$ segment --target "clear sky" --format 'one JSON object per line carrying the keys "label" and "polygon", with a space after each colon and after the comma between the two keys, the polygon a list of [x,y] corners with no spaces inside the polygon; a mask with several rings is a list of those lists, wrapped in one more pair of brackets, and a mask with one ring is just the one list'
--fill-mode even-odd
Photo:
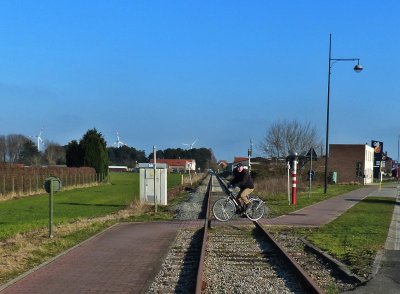
{"label": "clear sky", "polygon": [[0,135],[19,134],[35,137],[43,127],[42,139],[62,144],[81,139],[86,131],[94,127],[104,135],[109,147],[115,142],[117,130],[123,142],[149,154],[155,144],[157,149],[185,148],[184,143],[191,143],[197,138],[194,148],[212,148],[217,158],[231,161],[234,156],[246,156],[251,138],[254,144],[254,155],[262,155],[257,147],[264,138],[268,127],[279,120],[296,120],[314,125],[325,143],[329,34],[332,33],[332,58],[359,58],[365,70],[356,75],[353,62],[336,62],[332,68],[329,142],[333,144],[370,144],[372,140],[382,141],[390,156],[397,160],[400,110],[399,103],[400,86],[399,73],[400,35],[400,1],[306,1],[234,1],[177,1],[59,0],[55,1],[3,0],[0,4]]}

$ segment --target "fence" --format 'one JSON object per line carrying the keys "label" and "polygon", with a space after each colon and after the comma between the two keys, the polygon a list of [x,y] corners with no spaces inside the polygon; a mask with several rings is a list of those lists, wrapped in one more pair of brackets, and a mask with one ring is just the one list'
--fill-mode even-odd
{"label": "fence", "polygon": [[181,185],[190,184],[195,183],[204,177],[204,174],[200,173],[200,174],[195,173],[197,174],[189,175],[182,175],[181,178]]}
{"label": "fence", "polygon": [[106,179],[105,175],[96,174],[95,168],[83,167],[79,168],[57,167],[26,167],[0,166],[0,200],[16,197],[40,194],[45,193],[43,185],[45,179],[50,176],[56,176],[61,180],[63,189],[69,189],[79,187],[96,185],[96,184],[105,180]]}

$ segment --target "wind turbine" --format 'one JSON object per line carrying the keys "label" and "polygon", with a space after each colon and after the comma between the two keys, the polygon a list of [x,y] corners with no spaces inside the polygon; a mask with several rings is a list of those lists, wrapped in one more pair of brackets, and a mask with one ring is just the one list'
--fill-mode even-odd
{"label": "wind turbine", "polygon": [[43,133],[43,128],[42,128],[39,133],[36,137],[37,137],[37,144],[38,152],[40,152],[40,145],[41,143],[44,144],[42,139],[41,137],[42,131]]}
{"label": "wind turbine", "polygon": [[182,144],[188,146],[189,146],[190,151],[192,149],[194,144],[196,143],[197,139],[197,138],[193,141],[194,142],[190,144],[184,143]]}
{"label": "wind turbine", "polygon": [[114,146],[118,147],[116,148],[120,148],[120,147],[125,145],[126,146],[128,145],[126,144],[121,141],[120,140],[118,130],[117,132],[117,140],[114,144]]}

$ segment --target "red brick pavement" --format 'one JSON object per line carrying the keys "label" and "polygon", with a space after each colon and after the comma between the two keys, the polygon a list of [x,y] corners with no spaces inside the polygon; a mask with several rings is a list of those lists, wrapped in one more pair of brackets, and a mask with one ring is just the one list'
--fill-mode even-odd
{"label": "red brick pavement", "polygon": [[204,221],[157,223],[126,223],[115,226],[107,230],[70,251],[13,283],[0,293],[59,293],[138,293],[147,287],[161,265],[162,261],[177,233],[180,228],[204,225]]}

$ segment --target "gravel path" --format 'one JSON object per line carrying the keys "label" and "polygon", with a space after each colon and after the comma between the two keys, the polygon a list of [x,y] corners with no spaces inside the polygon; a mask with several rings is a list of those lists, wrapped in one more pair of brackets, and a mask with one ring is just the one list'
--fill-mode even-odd
{"label": "gravel path", "polygon": [[172,247],[171,248],[169,253],[165,259],[161,268],[150,287],[147,293],[194,293],[196,285],[195,284],[197,276],[198,261],[198,257],[200,254],[202,237],[201,230],[186,230],[186,229],[179,232]]}
{"label": "gravel path", "polygon": [[204,204],[204,199],[210,177],[209,174],[203,181],[197,189],[189,193],[188,198],[185,202],[180,204],[176,206],[176,213],[175,218],[178,220],[189,220],[198,219],[201,217],[203,202]]}

